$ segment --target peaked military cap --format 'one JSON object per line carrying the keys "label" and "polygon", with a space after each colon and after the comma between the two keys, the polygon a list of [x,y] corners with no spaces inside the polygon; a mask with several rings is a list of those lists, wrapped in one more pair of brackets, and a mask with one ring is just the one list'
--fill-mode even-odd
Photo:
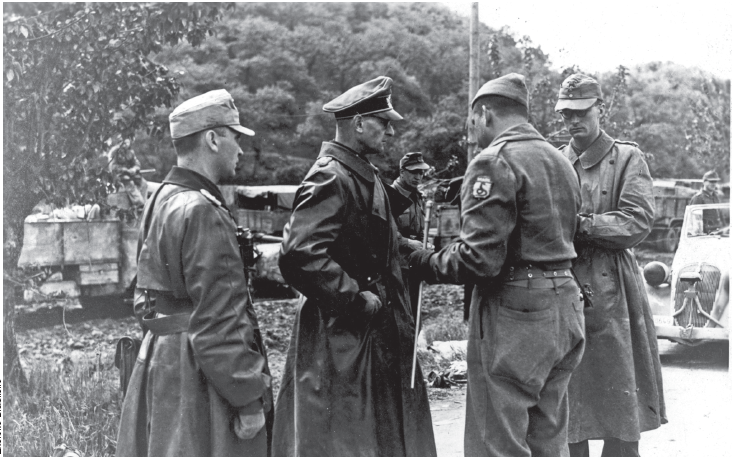
{"label": "peaked military cap", "polygon": [[704,181],[719,181],[721,180],[718,174],[715,170],[712,170],[705,173],[702,179]]}
{"label": "peaked military cap", "polygon": [[192,98],[184,102],[175,108],[169,116],[170,129],[172,139],[176,140],[201,131],[222,126],[226,126],[242,134],[253,136],[256,132],[240,125],[239,114],[230,93],[220,88]]}
{"label": "peaked military cap", "polygon": [[423,161],[423,157],[421,152],[414,152],[404,155],[400,161],[400,169],[413,170],[427,170],[431,167]]}
{"label": "peaked military cap", "polygon": [[558,95],[558,101],[555,107],[555,111],[560,111],[564,109],[577,110],[584,110],[589,108],[595,104],[598,100],[603,98],[601,87],[596,80],[588,76],[581,74],[572,74],[565,79],[561,84]]}
{"label": "peaked military cap", "polygon": [[403,120],[403,117],[394,110],[391,102],[392,78],[381,76],[374,79],[356,86],[352,88],[323,106],[324,111],[330,113],[334,113],[337,120],[352,118],[356,115],[371,115],[390,120]]}
{"label": "peaked military cap", "polygon": [[472,108],[478,99],[485,96],[493,95],[505,97],[515,101],[527,107],[527,99],[528,91],[525,82],[525,77],[517,73],[511,73],[501,77],[488,81],[479,89],[471,103]]}

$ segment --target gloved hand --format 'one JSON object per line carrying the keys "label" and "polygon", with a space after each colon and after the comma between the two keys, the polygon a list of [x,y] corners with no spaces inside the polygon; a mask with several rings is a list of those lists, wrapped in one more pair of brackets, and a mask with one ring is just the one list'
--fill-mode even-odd
{"label": "gloved hand", "polygon": [[363,291],[358,294],[358,297],[361,297],[365,301],[364,306],[364,312],[369,315],[374,313],[380,308],[382,304],[380,298],[375,294],[369,291]]}
{"label": "gloved hand", "polygon": [[[265,425],[265,417],[262,409],[256,413],[245,414],[244,411],[239,412],[233,423],[233,429],[238,438],[242,440],[248,440],[254,438]],[[252,412],[250,409],[246,412]]]}
{"label": "gloved hand", "polygon": [[433,273],[429,263],[431,257],[435,252],[432,250],[416,250],[409,255],[408,260],[409,268],[412,274],[424,281],[434,282],[432,280]]}

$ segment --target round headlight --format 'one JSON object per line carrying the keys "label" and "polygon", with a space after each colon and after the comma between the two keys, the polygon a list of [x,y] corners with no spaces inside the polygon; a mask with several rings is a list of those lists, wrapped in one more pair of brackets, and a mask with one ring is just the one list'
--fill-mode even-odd
{"label": "round headlight", "polygon": [[644,277],[647,283],[652,286],[657,287],[666,282],[668,278],[669,274],[669,268],[664,264],[660,262],[655,261],[647,264],[643,269]]}

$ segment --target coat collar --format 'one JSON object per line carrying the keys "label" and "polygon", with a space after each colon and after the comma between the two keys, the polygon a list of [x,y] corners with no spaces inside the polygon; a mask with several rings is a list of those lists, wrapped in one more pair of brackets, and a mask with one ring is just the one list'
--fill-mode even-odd
{"label": "coat collar", "polygon": [[540,140],[544,141],[544,139],[532,125],[528,123],[524,123],[510,127],[493,140],[489,147],[491,147],[506,142],[528,140]]}
{"label": "coat collar", "polygon": [[210,180],[204,176],[192,170],[176,166],[174,165],[164,180],[164,183],[174,184],[179,186],[197,191],[204,190],[208,192],[218,200],[226,209],[225,200],[219,188]]}
{"label": "coat collar", "polygon": [[419,196],[418,191],[412,191],[404,187],[403,187],[402,183],[398,177],[392,184],[393,187],[405,197],[409,198],[415,196]]}
{"label": "coat collar", "polygon": [[570,142],[565,148],[564,152],[572,164],[579,160],[583,169],[588,169],[599,163],[611,149],[614,144],[614,139],[608,135],[605,131],[601,130],[601,135],[578,157],[573,148],[572,147],[572,139]]}
{"label": "coat collar", "polygon": [[327,157],[332,157],[362,177],[366,181],[373,183],[376,177],[377,168],[360,156],[357,152],[342,144],[335,141],[325,141],[322,145],[318,158]]}

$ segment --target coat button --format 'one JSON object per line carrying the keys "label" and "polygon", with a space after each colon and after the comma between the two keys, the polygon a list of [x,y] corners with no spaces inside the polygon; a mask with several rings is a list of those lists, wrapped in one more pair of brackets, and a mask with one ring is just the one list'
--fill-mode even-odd
{"label": "coat button", "polygon": [[607,272],[603,272],[602,275],[603,277],[604,275],[604,277],[608,275],[608,273]]}
{"label": "coat button", "polygon": [[606,195],[607,193],[606,189],[605,191],[604,189],[602,192],[603,195]]}
{"label": "coat button", "polygon": [[614,164],[614,160],[609,160],[609,164]]}

